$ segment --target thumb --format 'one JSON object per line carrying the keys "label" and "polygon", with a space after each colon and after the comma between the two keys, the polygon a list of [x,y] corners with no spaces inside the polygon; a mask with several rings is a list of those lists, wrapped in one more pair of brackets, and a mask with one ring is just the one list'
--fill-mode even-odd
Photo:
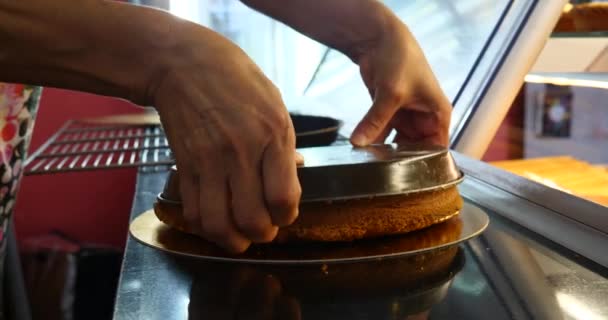
{"label": "thumb", "polygon": [[378,90],[373,104],[367,113],[359,123],[353,132],[350,140],[352,144],[359,147],[368,145],[378,139],[380,135],[388,130],[385,130],[393,116],[400,107],[401,99],[392,94],[386,94],[384,90]]}

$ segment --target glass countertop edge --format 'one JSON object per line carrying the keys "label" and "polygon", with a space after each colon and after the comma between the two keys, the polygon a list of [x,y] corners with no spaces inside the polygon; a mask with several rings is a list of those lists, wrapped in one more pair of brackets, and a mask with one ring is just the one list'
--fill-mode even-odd
{"label": "glass countertop edge", "polygon": [[608,236],[608,221],[604,218],[608,213],[608,207],[604,206],[562,191],[544,185],[493,166],[487,163],[467,157],[455,151],[451,151],[457,165],[466,175],[487,183],[508,193],[538,205],[551,211],[569,218],[597,230]]}
{"label": "glass countertop edge", "polygon": [[[467,177],[459,187],[460,191],[463,196],[479,206],[492,208],[494,212],[521,226],[568,249],[604,267],[608,267],[608,256],[602,254],[608,245],[608,233],[601,230],[592,221],[608,214],[608,208],[573,196],[501,170],[483,162],[466,158],[454,152],[455,159],[460,168],[464,171]],[[531,190],[540,193],[545,193],[543,198],[530,199],[526,192]],[[582,214],[587,214],[586,220],[580,218]]]}

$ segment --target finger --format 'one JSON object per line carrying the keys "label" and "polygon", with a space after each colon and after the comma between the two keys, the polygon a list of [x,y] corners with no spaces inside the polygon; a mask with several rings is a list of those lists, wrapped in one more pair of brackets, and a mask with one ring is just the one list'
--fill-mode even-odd
{"label": "finger", "polygon": [[304,158],[299,152],[295,152],[295,157],[296,165],[298,165],[299,166],[304,164]]}
{"label": "finger", "polygon": [[377,144],[383,144],[393,129],[391,125],[386,126],[384,129],[372,143]]}
{"label": "finger", "polygon": [[[432,75],[428,79],[432,79],[421,84],[420,90],[422,99],[427,111],[432,111],[434,114],[433,119],[436,123],[436,127],[437,131],[432,139],[430,139],[432,143],[444,146],[448,146],[449,142],[449,128],[453,106],[441,88],[435,77]],[[427,121],[431,120],[429,116],[426,120]]]}
{"label": "finger", "polygon": [[265,201],[270,213],[273,224],[281,227],[289,225],[298,217],[298,209],[301,193],[301,189],[297,175],[297,170],[295,156],[293,152],[294,137],[288,137],[294,133],[292,132],[285,137],[285,142],[278,141],[272,142],[266,149],[263,156],[263,177]]}
{"label": "finger", "polygon": [[272,241],[278,232],[278,228],[273,224],[264,200],[261,172],[260,168],[249,164],[242,160],[233,171],[230,180],[230,185],[232,192],[232,213],[233,219],[238,229],[247,237],[254,242],[259,243],[263,243]]}
{"label": "finger", "polygon": [[433,145],[446,145],[447,141],[447,128],[444,128],[440,122],[436,112],[422,112],[402,109],[395,115],[395,119],[397,134],[395,137],[394,142],[401,144],[413,143]]}
{"label": "finger", "polygon": [[241,253],[245,251],[251,243],[246,237],[239,232],[231,220],[230,197],[227,183],[221,163],[213,160],[209,161],[210,165],[206,165],[201,173],[199,188],[200,194],[200,219],[202,233],[204,237],[222,247],[230,252],[237,253]]}
{"label": "finger", "polygon": [[400,106],[403,95],[394,93],[387,90],[382,91],[377,88],[377,94],[372,106],[353,132],[351,136],[351,143],[356,146],[365,146],[376,140],[387,127],[394,114]]}
{"label": "finger", "polygon": [[[166,114],[159,110],[159,116],[161,121],[161,125],[166,135],[171,151],[176,159],[176,162],[180,162],[177,166],[179,170],[180,177],[178,185],[182,204],[182,215],[187,222],[191,222],[194,213],[199,211],[192,208],[193,198],[198,203],[198,197],[192,197],[190,191],[198,187],[198,183],[192,183],[193,174],[188,174],[186,159],[181,157],[181,151],[184,147],[183,142],[176,138],[177,134],[174,130],[172,123],[178,122],[176,115],[173,113]],[[198,196],[198,190],[194,193]]]}
{"label": "finger", "polygon": [[198,174],[193,170],[192,159],[187,152],[184,139],[180,139],[178,133],[175,129],[174,124],[183,123],[183,119],[181,118],[179,113],[174,113],[170,112],[160,114],[162,124],[166,134],[171,149],[175,156],[180,177],[179,182],[180,196],[182,204],[182,215],[188,226],[189,231],[201,235],[199,209],[199,185]]}
{"label": "finger", "polygon": [[180,170],[180,177],[179,184],[182,203],[182,214],[191,232],[200,234],[201,230],[200,226],[199,203],[199,177],[190,171],[184,166],[184,168]]}

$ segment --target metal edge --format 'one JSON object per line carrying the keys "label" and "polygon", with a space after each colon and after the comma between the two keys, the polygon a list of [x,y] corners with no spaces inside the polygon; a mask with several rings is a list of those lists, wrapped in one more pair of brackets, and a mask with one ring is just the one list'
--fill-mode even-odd
{"label": "metal edge", "polygon": [[303,137],[322,133],[334,132],[332,131],[338,132],[343,125],[343,121],[336,119],[332,119],[335,120],[337,124],[333,126],[328,127],[321,129],[314,130],[302,132],[300,133],[296,133],[296,137]]}
{"label": "metal edge", "polygon": [[[411,153],[411,157],[407,158],[394,158],[383,160],[379,159],[375,162],[384,164],[388,163],[405,162],[418,161],[446,154],[452,158],[452,150],[445,148],[434,150],[420,150],[416,151],[412,150],[406,151]],[[345,148],[357,150],[357,149],[364,150],[369,147],[388,146],[398,147],[400,145],[396,143],[382,143],[380,144],[372,144],[366,147],[355,147],[351,145],[340,145],[320,146],[300,148],[296,149],[296,151],[301,151],[305,157],[307,150],[310,150],[328,148]],[[312,167],[306,167],[306,160],[303,165],[297,168],[329,168],[343,165],[332,164]],[[354,163],[353,166],[359,165],[363,163]],[[406,152],[404,150],[400,152]]]}
{"label": "metal edge", "polygon": [[[427,188],[418,189],[405,192],[394,193],[390,193],[379,195],[375,195],[375,197],[389,196],[402,195],[410,195],[418,193],[433,191],[437,190],[444,189],[457,185],[463,182],[466,175],[459,169],[459,177],[456,179],[447,183]],[[300,203],[312,203],[328,201],[344,201],[365,198],[368,196],[351,196],[353,197],[333,198],[316,198],[313,200],[300,199]],[[174,200],[163,197],[163,192],[159,192],[156,197],[159,202],[166,203],[172,205],[180,205],[183,203],[180,201]]]}
{"label": "metal edge", "polygon": [[74,121],[72,120],[68,120],[50,137],[40,146],[35,150],[29,154],[27,156],[23,164],[24,171],[28,171],[28,167],[34,160],[38,159],[38,156],[42,154],[50,145],[54,143],[59,136],[65,132]]}
{"label": "metal edge", "polygon": [[417,194],[418,193],[429,192],[433,191],[446,189],[459,184],[463,181],[465,176],[463,172],[459,169],[459,177],[456,179],[446,183],[425,188],[416,189],[405,191],[385,192],[387,193],[368,195],[357,195],[345,197],[333,197],[317,198],[309,200],[305,199],[301,199],[299,203],[313,203],[331,201],[345,201],[349,200],[362,199],[370,197],[378,197],[391,196],[404,195],[404,196]]}
{"label": "metal edge", "polygon": [[508,193],[550,210],[556,213],[574,220],[608,235],[608,219],[605,218],[608,213],[608,208],[601,205],[576,196],[544,185],[483,162],[468,158],[457,152],[454,152],[454,159],[458,164],[460,169],[466,172],[469,177],[485,182]]}
{"label": "metal edge", "polygon": [[608,243],[608,235],[590,226],[574,220],[519,196],[512,194],[478,178],[470,178],[459,188],[462,195],[476,204],[483,207],[490,208],[494,212],[513,223],[517,224],[549,241],[570,251],[604,267],[608,267],[608,257],[604,253]]}

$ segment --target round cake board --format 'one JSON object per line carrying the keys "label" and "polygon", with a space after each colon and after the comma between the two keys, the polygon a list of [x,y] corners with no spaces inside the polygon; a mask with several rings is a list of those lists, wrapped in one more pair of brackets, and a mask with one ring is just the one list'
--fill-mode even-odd
{"label": "round cake board", "polygon": [[158,220],[152,209],[141,214],[131,222],[129,229],[131,235],[137,240],[143,244],[159,250],[174,254],[212,261],[240,263],[300,265],[305,264],[324,264],[357,262],[378,260],[416,255],[457,245],[481,234],[489,224],[489,218],[485,212],[473,204],[465,203],[461,210],[445,221],[427,228],[406,234],[375,239],[366,239],[349,242],[329,243],[260,244],[251,246],[245,253],[236,255],[230,254],[213,244],[198,237],[175,230]]}

